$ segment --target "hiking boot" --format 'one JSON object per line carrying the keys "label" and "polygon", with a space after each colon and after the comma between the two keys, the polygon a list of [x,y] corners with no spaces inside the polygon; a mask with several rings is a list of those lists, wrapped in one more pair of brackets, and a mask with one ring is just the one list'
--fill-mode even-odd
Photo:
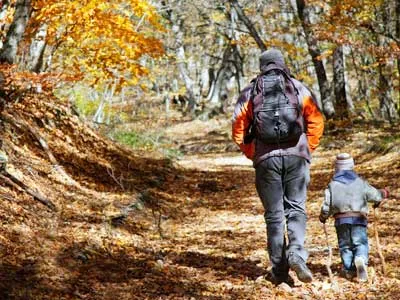
{"label": "hiking boot", "polygon": [[356,257],[354,260],[357,272],[357,276],[358,280],[362,282],[366,282],[368,279],[368,277],[367,268],[363,258],[361,257]]}
{"label": "hiking boot", "polygon": [[289,254],[288,263],[291,269],[294,270],[299,280],[307,283],[312,281],[312,274],[308,267],[306,265],[305,261],[299,256],[292,252],[290,253]]}
{"label": "hiking boot", "polygon": [[265,279],[269,281],[275,285],[278,285],[282,283],[285,283],[292,287],[294,286],[294,281],[292,277],[288,274],[279,276],[274,274],[272,270],[265,275]]}

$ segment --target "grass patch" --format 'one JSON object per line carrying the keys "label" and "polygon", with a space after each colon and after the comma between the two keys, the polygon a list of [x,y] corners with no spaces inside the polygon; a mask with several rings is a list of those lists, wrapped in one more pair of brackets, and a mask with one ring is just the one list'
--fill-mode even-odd
{"label": "grass patch", "polygon": [[134,149],[139,149],[154,150],[155,146],[155,143],[153,139],[146,135],[135,132],[129,131],[131,132],[118,132],[113,135],[113,137],[116,141],[120,143],[128,146]]}
{"label": "grass patch", "polygon": [[366,143],[366,147],[365,152],[371,152],[380,153],[384,154],[393,151],[398,151],[399,148],[400,150],[400,134],[391,134],[393,135],[389,135],[381,136],[376,138],[370,143]]}
{"label": "grass patch", "polygon": [[160,134],[145,133],[141,133],[133,131],[125,132],[127,131],[119,131],[111,135],[112,138],[118,142],[136,150],[158,151],[165,157],[171,159],[178,159],[183,156],[182,152],[174,147],[173,143]]}

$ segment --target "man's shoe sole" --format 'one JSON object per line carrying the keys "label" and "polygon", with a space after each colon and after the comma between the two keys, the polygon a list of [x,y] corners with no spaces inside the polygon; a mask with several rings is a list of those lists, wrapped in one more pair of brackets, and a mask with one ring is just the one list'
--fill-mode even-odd
{"label": "man's shoe sole", "polygon": [[[311,282],[312,280],[313,279],[310,271],[306,272],[303,269],[299,264],[293,264],[291,267],[291,269],[293,269],[297,276],[300,281],[307,283]],[[310,274],[307,274],[308,273]]]}
{"label": "man's shoe sole", "polygon": [[311,282],[313,278],[311,272],[307,266],[304,260],[300,257],[291,252],[290,254],[289,252],[288,262],[289,266],[296,274],[299,280],[303,282],[307,283]]}

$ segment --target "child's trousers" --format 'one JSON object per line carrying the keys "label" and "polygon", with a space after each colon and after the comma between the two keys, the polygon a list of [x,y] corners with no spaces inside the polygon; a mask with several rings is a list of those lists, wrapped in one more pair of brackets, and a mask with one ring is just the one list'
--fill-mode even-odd
{"label": "child's trousers", "polygon": [[336,230],[341,258],[345,271],[355,271],[354,259],[357,257],[362,257],[366,265],[368,262],[369,249],[367,231],[367,226],[363,225],[342,224],[337,226],[336,225]]}

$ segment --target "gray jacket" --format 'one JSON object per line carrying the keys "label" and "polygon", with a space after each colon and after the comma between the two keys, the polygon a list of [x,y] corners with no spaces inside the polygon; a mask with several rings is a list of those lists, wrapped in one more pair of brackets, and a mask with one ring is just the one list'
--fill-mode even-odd
{"label": "gray jacket", "polygon": [[356,212],[366,215],[368,214],[368,207],[367,202],[374,202],[379,203],[382,199],[382,193],[377,189],[368,184],[368,182],[357,176],[353,181],[344,183],[339,181],[333,180],[329,183],[328,187],[325,191],[325,197],[321,209],[321,216],[326,219],[330,216],[341,213]]}

